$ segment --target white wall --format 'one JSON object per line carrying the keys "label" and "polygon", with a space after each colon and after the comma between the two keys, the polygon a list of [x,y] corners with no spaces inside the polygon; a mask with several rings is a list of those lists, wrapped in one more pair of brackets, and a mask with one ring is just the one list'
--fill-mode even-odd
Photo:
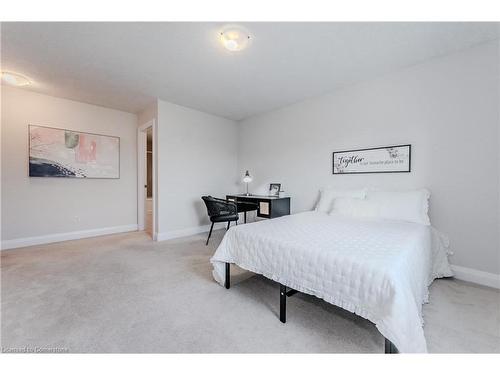
{"label": "white wall", "polygon": [[[240,125],[239,140],[239,173],[247,169],[255,176],[250,188],[254,192],[264,192],[270,182],[281,182],[286,193],[292,196],[292,212],[312,209],[319,189],[326,186],[352,187],[365,186],[398,189],[426,186],[432,191],[430,214],[433,225],[449,235],[455,255],[451,259],[454,264],[494,273],[500,273],[499,239],[498,235],[499,223],[499,72],[498,43],[491,43],[438,59],[365,83],[345,88],[334,93],[306,101],[243,121]],[[383,174],[342,176],[332,175],[332,151],[407,143],[412,143],[412,172],[408,174]]]}
{"label": "white wall", "polygon": [[157,134],[158,152],[157,157],[158,169],[158,240],[205,231],[209,221],[201,195],[211,195],[224,198],[226,194],[235,192],[237,188],[237,127],[235,122],[188,108],[158,100],[158,121]]}
{"label": "white wall", "polygon": [[[47,240],[72,238],[51,235],[79,231],[87,231],[89,235],[104,233],[103,228],[114,229],[133,229],[137,224],[137,188],[136,145],[137,117],[133,114],[68,100],[48,96],[14,88],[2,86],[2,147],[1,151],[2,161],[2,240],[4,245],[9,242],[23,245],[22,239],[43,236]],[[28,124],[56,127],[116,136],[120,136],[120,179],[28,178]]]}
{"label": "white wall", "polygon": [[158,116],[158,104],[157,100],[155,100],[147,106],[137,115],[138,119],[138,126],[141,126],[152,120],[156,120]]}

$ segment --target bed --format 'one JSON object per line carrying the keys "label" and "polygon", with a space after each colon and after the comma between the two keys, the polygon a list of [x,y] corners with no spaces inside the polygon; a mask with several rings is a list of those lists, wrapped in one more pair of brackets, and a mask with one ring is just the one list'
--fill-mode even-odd
{"label": "bed", "polygon": [[446,239],[430,226],[408,222],[375,218],[356,218],[314,211],[309,211],[279,218],[232,227],[226,234],[211,260],[215,281],[229,288],[230,264],[235,264],[244,269],[264,276],[281,284],[280,293],[280,320],[286,321],[286,298],[297,291],[315,296],[367,319],[374,323],[386,340],[386,352],[422,353],[427,351],[423,328],[422,304],[428,302],[428,287],[436,277],[452,276],[447,259],[446,248]]}

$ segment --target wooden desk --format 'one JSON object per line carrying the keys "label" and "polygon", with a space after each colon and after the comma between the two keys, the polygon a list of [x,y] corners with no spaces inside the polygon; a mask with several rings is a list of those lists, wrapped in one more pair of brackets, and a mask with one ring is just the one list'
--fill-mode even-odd
{"label": "wooden desk", "polygon": [[234,195],[226,195],[226,200],[234,202],[246,202],[253,203],[257,204],[257,216],[264,218],[274,218],[290,214],[290,197],[283,197],[252,195],[248,196],[243,194],[238,194]]}

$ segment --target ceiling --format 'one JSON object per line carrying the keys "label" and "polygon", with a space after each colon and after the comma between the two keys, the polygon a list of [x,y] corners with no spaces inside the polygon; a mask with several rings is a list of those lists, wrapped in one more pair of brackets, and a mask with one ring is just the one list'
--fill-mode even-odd
{"label": "ceiling", "polygon": [[226,23],[107,23],[2,23],[2,70],[12,71],[24,74],[34,80],[29,90],[136,113],[157,98],[231,119],[238,120],[332,91],[342,86],[374,77],[439,56],[499,38],[499,31],[497,23],[242,23],[251,34],[251,43],[246,50],[234,53],[225,50],[219,42],[218,33]]}

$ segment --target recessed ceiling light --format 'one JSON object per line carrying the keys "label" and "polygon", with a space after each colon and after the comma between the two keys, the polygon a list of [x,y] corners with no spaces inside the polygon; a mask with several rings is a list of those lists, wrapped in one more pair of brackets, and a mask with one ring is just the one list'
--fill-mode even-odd
{"label": "recessed ceiling light", "polygon": [[250,40],[250,36],[247,31],[239,27],[231,26],[223,30],[220,34],[220,38],[222,43],[226,49],[232,52],[240,51],[246,48]]}
{"label": "recessed ceiling light", "polygon": [[3,71],[1,74],[1,79],[2,83],[8,84],[8,85],[21,87],[22,86],[26,86],[30,84],[31,82],[28,78],[20,74],[12,72]]}

